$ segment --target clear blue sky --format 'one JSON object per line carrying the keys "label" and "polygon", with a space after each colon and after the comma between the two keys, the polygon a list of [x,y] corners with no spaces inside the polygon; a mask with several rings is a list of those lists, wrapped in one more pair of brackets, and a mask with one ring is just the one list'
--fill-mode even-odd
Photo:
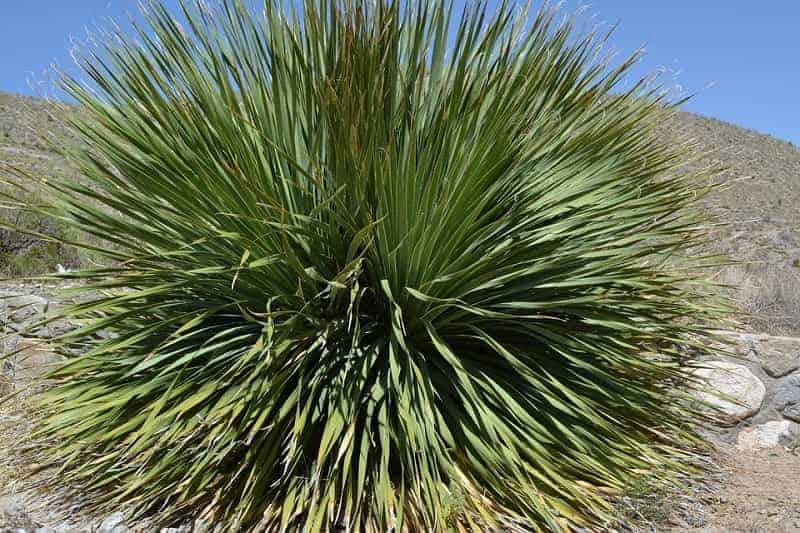
{"label": "clear blue sky", "polygon": [[[674,73],[674,82],[690,92],[701,91],[685,108],[692,111],[728,121],[800,144],[800,0],[594,0],[587,11],[586,21],[620,22],[620,26],[612,41],[613,48],[627,53],[645,44],[649,53],[636,69],[637,74],[665,68]],[[39,95],[54,93],[46,83],[48,66],[55,62],[62,67],[70,67],[70,37],[85,38],[85,29],[101,24],[110,17],[124,21],[127,13],[136,12],[136,0],[4,0],[0,6],[0,91]],[[579,5],[579,0],[568,0],[565,7],[571,8]]]}

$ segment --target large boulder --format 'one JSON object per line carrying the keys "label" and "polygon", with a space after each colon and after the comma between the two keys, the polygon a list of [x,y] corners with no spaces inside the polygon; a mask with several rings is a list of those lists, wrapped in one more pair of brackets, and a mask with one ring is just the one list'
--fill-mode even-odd
{"label": "large boulder", "polygon": [[773,400],[773,404],[776,409],[783,414],[783,416],[793,421],[800,422],[800,374],[794,374],[785,380],[777,389]]}
{"label": "large boulder", "polygon": [[[15,293],[0,295],[0,320],[6,331],[19,333],[25,336],[47,339],[59,336],[75,329],[75,325],[64,318],[53,319],[53,306],[51,301],[42,296],[34,294],[22,294]],[[50,322],[42,324],[46,318],[51,318]]]}
{"label": "large boulder", "polygon": [[704,363],[704,367],[696,370],[696,376],[705,384],[696,393],[696,397],[701,401],[713,407],[715,411],[723,422],[734,424],[755,414],[760,410],[766,393],[766,389],[762,381],[745,366],[739,364],[723,361],[710,361]]}
{"label": "large boulder", "polygon": [[773,378],[778,378],[786,375],[800,368],[800,339],[769,339],[759,342],[754,348],[755,354],[765,372]]}

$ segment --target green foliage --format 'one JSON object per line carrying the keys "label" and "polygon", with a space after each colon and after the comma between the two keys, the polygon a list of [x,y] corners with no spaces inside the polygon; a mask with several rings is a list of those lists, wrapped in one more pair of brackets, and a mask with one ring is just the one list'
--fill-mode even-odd
{"label": "green foliage", "polygon": [[643,474],[668,480],[694,443],[691,409],[682,391],[691,366],[677,346],[702,337],[721,311],[707,295],[688,249],[704,240],[703,222],[689,207],[704,191],[676,172],[684,153],[654,141],[651,129],[672,112],[665,95],[642,81],[624,90],[619,84],[635,57],[613,67],[602,55],[603,36],[574,34],[570,20],[555,22],[555,11],[541,11],[533,20],[506,5],[489,15],[480,3],[459,17],[438,1],[307,0],[296,14],[276,0],[268,0],[258,16],[231,0],[216,7],[186,6],[181,26],[159,4],[152,5],[136,38],[111,34],[81,64],[93,87],[63,80],[83,111],[72,119],[75,132],[84,142],[68,152],[83,181],[50,185],[60,200],[52,211],[82,233],[114,244],[112,249],[85,244],[113,266],[62,275],[83,280],[100,295],[65,312],[85,325],[58,340],[69,361],[50,375],[55,385],[40,398],[49,415],[40,424],[41,435],[58,438],[47,463],[60,467],[59,480],[91,494],[95,506],[124,505],[166,521],[199,512],[227,526],[311,532],[346,526],[356,531],[490,530],[525,531],[601,523],[611,519],[608,499]]}

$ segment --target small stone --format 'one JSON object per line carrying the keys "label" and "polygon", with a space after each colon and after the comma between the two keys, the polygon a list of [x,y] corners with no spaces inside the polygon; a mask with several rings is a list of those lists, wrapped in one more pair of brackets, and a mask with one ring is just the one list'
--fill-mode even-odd
{"label": "small stone", "polygon": [[4,324],[5,328],[11,331],[18,333],[24,333],[30,327],[26,324],[22,323],[10,322]]}
{"label": "small stone", "polygon": [[191,522],[187,522],[180,525],[179,527],[163,528],[160,531],[160,533],[189,533],[193,531],[192,524]]}
{"label": "small stone", "polygon": [[13,372],[9,375],[13,376],[13,381],[19,384],[22,384],[38,378],[48,371],[53,365],[63,361],[63,358],[49,350],[43,341],[26,338],[22,338],[18,343],[16,349],[20,351],[14,358],[14,365]]}
{"label": "small stone", "polygon": [[758,412],[765,397],[766,389],[763,383],[746,366],[723,361],[712,361],[704,363],[704,367],[696,370],[695,375],[707,385],[696,392],[696,396],[699,400],[716,408],[715,411],[723,422],[734,424],[739,421],[750,417]]}
{"label": "small stone", "polygon": [[97,529],[97,533],[127,533],[129,529],[124,522],[125,518],[123,512],[117,512],[106,517]]}
{"label": "small stone", "polygon": [[53,528],[45,527],[37,529],[34,533],[81,533],[87,530],[87,527],[76,526],[72,526],[67,523],[64,523]]}
{"label": "small stone", "polygon": [[738,355],[744,357],[749,358],[754,350],[754,340],[747,338],[742,338],[735,342],[732,341],[733,351]]}
{"label": "small stone", "polygon": [[0,501],[0,531],[33,530],[35,525],[31,517],[21,502],[13,498],[2,498]]}
{"label": "small stone", "polygon": [[789,446],[796,442],[800,435],[800,425],[788,420],[783,420],[779,421],[771,421],[764,424],[743,430],[739,433],[737,441],[737,448],[744,451],[749,450],[756,450],[781,446]]}
{"label": "small stone", "polygon": [[39,338],[46,339],[54,338],[67,333],[75,329],[75,325],[72,323],[64,319],[59,319],[48,323],[40,327],[33,331],[33,335]]}
{"label": "small stone", "polygon": [[777,378],[784,376],[800,368],[800,342],[795,341],[774,339],[766,342],[760,343],[756,349],[756,353],[764,371],[772,377]]}
{"label": "small stone", "polygon": [[189,533],[193,530],[191,524],[186,524],[176,528],[162,528],[159,533]]}
{"label": "small stone", "polygon": [[796,422],[800,422],[800,374],[794,374],[788,378],[777,390],[774,397],[773,402],[774,407],[787,418]]}

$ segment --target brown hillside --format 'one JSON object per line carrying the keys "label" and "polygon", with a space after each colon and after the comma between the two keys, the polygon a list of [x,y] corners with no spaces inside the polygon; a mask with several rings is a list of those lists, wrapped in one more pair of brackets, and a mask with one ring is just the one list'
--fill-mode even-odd
{"label": "brown hillside", "polygon": [[693,165],[698,166],[713,164],[727,168],[717,179],[722,186],[703,202],[716,214],[720,224],[712,244],[716,250],[740,264],[719,270],[719,279],[732,287],[735,300],[752,315],[748,320],[756,330],[774,333],[800,333],[800,149],[788,142],[738,127],[728,123],[687,113],[680,113],[664,132],[665,138],[693,140],[698,146],[699,159]]}

